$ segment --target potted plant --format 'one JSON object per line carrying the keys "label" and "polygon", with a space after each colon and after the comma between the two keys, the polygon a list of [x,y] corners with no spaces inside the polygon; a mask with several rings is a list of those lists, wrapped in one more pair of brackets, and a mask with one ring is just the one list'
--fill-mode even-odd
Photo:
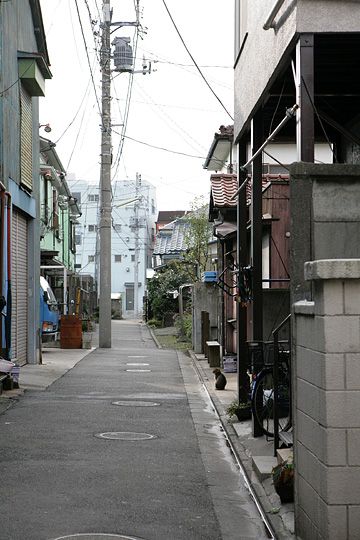
{"label": "potted plant", "polygon": [[235,416],[237,417],[239,421],[248,420],[251,418],[251,403],[249,402],[243,402],[243,403],[236,400],[235,400],[227,407],[226,411],[229,417],[231,418]]}
{"label": "potted plant", "polygon": [[294,464],[292,460],[288,460],[274,467],[272,471],[272,476],[275,490],[279,496],[282,503],[288,503],[294,501]]}

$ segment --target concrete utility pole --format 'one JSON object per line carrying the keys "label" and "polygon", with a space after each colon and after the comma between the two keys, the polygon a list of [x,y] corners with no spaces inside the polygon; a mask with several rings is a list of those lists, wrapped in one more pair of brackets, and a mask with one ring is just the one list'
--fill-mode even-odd
{"label": "concrete utility pole", "polygon": [[110,37],[110,27],[111,19],[110,0],[103,0],[103,11],[101,57],[102,86],[101,151],[100,203],[100,288],[99,311],[99,348],[111,348],[111,157],[112,153],[111,130],[111,60]]}
{"label": "concrete utility pole", "polygon": [[134,207],[134,230],[135,234],[134,269],[134,313],[135,319],[138,315],[139,307],[138,295],[139,281],[138,275],[139,277],[139,232],[140,228],[139,217],[140,194],[141,184],[141,176],[137,172],[136,177],[135,195],[136,201]]}

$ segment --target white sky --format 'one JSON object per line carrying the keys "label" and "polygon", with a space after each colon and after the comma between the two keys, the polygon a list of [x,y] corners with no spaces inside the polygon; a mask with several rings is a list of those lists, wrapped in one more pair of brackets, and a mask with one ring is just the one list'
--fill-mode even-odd
{"label": "white sky", "polygon": [[[134,74],[130,111],[125,135],[152,145],[201,157],[191,158],[155,149],[125,138],[122,157],[114,179],[134,179],[137,172],[157,188],[158,210],[188,209],[196,196],[203,195],[208,199],[210,174],[202,168],[214,135],[222,124],[228,125],[233,122],[206,85],[188,55],[166,11],[163,0],[141,0],[140,6],[143,10],[142,26],[149,28],[138,44],[136,69],[141,69],[143,56],[160,61],[151,65],[155,71],[148,75]],[[75,174],[76,178],[98,183],[100,174],[100,118],[76,7],[78,5],[99,102],[101,104],[101,81],[87,4],[93,19],[98,21],[103,0],[41,0],[41,4],[53,79],[46,82],[46,96],[40,100],[40,124],[50,123],[53,132],[47,134],[41,129],[40,134],[57,142],[56,149],[67,173]],[[165,0],[187,46],[213,89],[232,115],[233,111],[233,0]],[[115,74],[112,92],[112,124],[122,124],[129,79],[129,74]],[[135,21],[134,0],[111,0],[114,21]],[[121,131],[122,127],[113,127],[113,153],[115,162],[120,138],[114,131]],[[134,36],[134,29],[123,28],[113,32],[112,36]]]}

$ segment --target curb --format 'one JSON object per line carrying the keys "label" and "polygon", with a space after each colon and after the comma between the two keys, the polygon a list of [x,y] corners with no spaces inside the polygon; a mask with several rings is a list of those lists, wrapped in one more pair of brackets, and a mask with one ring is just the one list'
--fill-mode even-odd
{"label": "curb", "polygon": [[161,344],[160,344],[153,331],[152,328],[147,325],[146,325],[149,331],[151,336],[155,343],[158,348],[161,349],[163,348]]}
{"label": "curb", "polygon": [[285,540],[296,539],[295,535],[285,528],[284,523],[279,513],[274,513],[274,507],[269,497],[262,484],[252,481],[254,474],[251,461],[251,457],[244,445],[240,442],[237,434],[231,423],[229,422],[223,405],[218,398],[212,391],[212,385],[199,364],[195,354],[192,350],[188,350],[189,354],[199,378],[202,383],[205,387],[217,413],[225,433],[231,444],[231,448],[235,455],[242,469],[243,474],[257,505],[260,509],[260,513],[262,513],[275,539],[280,540]]}

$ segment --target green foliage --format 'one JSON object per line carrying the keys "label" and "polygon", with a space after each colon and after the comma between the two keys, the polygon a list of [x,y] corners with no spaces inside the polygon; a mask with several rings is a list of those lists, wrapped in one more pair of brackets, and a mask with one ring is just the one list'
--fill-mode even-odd
{"label": "green foliage", "polygon": [[230,403],[226,410],[226,412],[230,418],[237,415],[237,412],[242,409],[247,409],[252,406],[250,402],[239,403],[238,400],[234,400],[234,401]]}
{"label": "green foliage", "polygon": [[156,319],[149,319],[147,323],[149,327],[160,328],[162,326],[162,322]]}
{"label": "green foliage", "polygon": [[185,218],[189,226],[185,239],[187,250],[184,259],[193,269],[193,280],[198,280],[206,267],[209,255],[208,244],[212,236],[212,225],[209,223],[208,216],[209,209],[207,204],[205,204],[203,197],[197,197],[192,204],[191,212],[188,213]]}
{"label": "green foliage", "polygon": [[185,313],[184,312],[183,317],[177,316],[175,322],[175,327],[179,329],[179,335],[180,339],[184,339],[184,337],[187,341],[191,342],[192,338],[192,314],[190,313]]}
{"label": "green foliage", "polygon": [[170,261],[164,268],[159,270],[155,275],[148,283],[148,296],[150,309],[152,318],[163,321],[166,313],[178,313],[178,299],[173,297],[170,291],[178,290],[180,285],[191,281],[191,275],[187,264],[179,261]]}

